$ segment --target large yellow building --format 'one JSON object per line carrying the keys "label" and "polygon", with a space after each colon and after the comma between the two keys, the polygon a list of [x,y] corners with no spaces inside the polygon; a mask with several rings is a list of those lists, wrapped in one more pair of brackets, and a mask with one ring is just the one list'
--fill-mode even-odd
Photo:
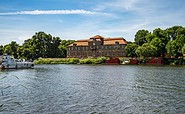
{"label": "large yellow building", "polygon": [[97,35],[95,36],[85,40],[78,40],[76,41],[72,44],[68,46],[67,53],[67,57],[71,58],[74,57],[79,58],[96,57],[100,57],[104,56],[109,57],[124,57],[125,55],[124,49],[127,44],[127,41],[123,38],[122,37],[116,38],[105,38],[99,35]]}

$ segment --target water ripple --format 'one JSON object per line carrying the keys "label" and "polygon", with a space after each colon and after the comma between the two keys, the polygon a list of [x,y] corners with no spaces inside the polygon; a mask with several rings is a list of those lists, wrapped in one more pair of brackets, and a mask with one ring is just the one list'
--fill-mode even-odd
{"label": "water ripple", "polygon": [[82,114],[80,113],[89,114],[107,114],[138,113],[167,113],[171,114],[178,113],[185,113],[185,82],[185,67],[172,67],[150,66],[133,66],[111,65],[113,66],[105,65],[38,65],[34,69],[30,69],[6,71],[1,71],[0,76],[0,91],[1,89],[0,98],[0,113],[6,114],[13,113],[17,114],[24,113],[37,113],[41,114],[49,113]]}

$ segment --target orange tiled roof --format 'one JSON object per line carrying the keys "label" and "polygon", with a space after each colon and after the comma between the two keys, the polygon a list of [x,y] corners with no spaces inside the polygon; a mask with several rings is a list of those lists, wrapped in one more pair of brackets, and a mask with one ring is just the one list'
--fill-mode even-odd
{"label": "orange tiled roof", "polygon": [[69,46],[73,46],[74,43],[75,44],[78,46],[88,46],[88,43],[89,39],[84,39],[86,40],[78,40],[73,43],[73,44],[67,45]]}
{"label": "orange tiled roof", "polygon": [[[117,42],[119,42],[119,44],[127,44],[126,40],[125,39],[121,37],[117,38],[103,38],[102,36],[98,35],[94,36],[90,38],[96,38],[97,40],[101,38],[103,39],[103,45],[112,45],[116,43]],[[67,45],[69,46],[73,46],[74,43],[75,44],[77,45],[75,46],[88,46],[88,41],[90,41],[90,39],[85,39],[83,40],[78,40],[73,43],[73,44]]]}
{"label": "orange tiled roof", "polygon": [[97,35],[90,38],[92,38],[98,39],[105,38],[99,35]]}
{"label": "orange tiled roof", "polygon": [[107,45],[111,45],[116,43],[114,42],[119,42],[119,44],[127,44],[127,43],[124,38],[104,38],[104,43],[102,44]]}

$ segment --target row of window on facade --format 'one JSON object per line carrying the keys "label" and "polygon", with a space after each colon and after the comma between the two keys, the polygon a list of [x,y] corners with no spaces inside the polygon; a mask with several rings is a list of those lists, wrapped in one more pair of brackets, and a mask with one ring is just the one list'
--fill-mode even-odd
{"label": "row of window on facade", "polygon": [[85,56],[91,56],[95,55],[100,56],[124,56],[124,52],[118,52],[120,51],[116,52],[94,52],[96,53],[84,52],[79,53],[77,52],[68,52],[66,53],[70,56],[76,56],[80,55]]}
{"label": "row of window on facade", "polygon": [[[111,45],[109,46],[91,46],[90,49],[94,48],[99,49],[124,49],[125,45]],[[89,47],[87,46],[79,46],[75,47],[68,47],[68,50],[89,50]]]}

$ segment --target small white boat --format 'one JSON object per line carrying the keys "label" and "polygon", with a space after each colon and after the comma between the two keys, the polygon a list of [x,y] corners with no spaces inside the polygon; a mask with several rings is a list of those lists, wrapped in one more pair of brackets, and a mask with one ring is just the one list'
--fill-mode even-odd
{"label": "small white boat", "polygon": [[14,59],[12,56],[8,55],[4,55],[0,56],[0,69],[14,69],[29,68],[33,68],[34,67],[34,63],[32,62],[28,62],[24,60],[23,61],[21,60]]}

